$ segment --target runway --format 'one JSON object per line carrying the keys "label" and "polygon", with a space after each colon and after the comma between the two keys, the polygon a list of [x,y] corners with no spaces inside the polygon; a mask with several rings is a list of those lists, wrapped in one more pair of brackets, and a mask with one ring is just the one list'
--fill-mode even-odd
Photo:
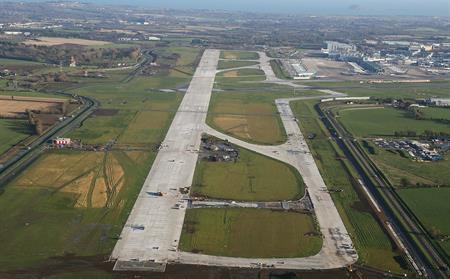
{"label": "runway", "polygon": [[[137,199],[119,239],[110,258],[116,260],[115,270],[137,270],[164,269],[170,252],[177,249],[182,228],[187,204],[186,197],[180,193],[179,188],[189,186],[192,181],[198,155],[197,151],[200,145],[200,140],[206,118],[220,52],[216,50],[205,50],[188,89],[176,114],[145,182]],[[178,203],[178,209],[172,208]],[[162,196],[156,194],[161,192]]]}
{"label": "runway", "polygon": [[[164,271],[166,263],[175,263],[254,268],[266,267],[284,269],[328,269],[344,267],[356,262],[358,257],[346,229],[330,196],[289,105],[290,101],[295,100],[331,97],[343,94],[327,90],[326,96],[302,97],[287,99],[277,99],[276,104],[288,138],[287,142],[278,146],[255,145],[231,137],[214,130],[206,125],[205,122],[217,67],[220,51],[216,50],[206,50],[202,58],[154,163],[112,254],[111,259],[116,261],[115,270],[149,270]],[[235,144],[292,165],[299,171],[307,187],[323,237],[323,247],[317,255],[301,258],[281,258],[259,259],[211,256],[178,251],[178,242],[180,237],[187,205],[187,196],[180,193],[179,188],[191,185],[198,156],[201,134],[204,132],[229,141]],[[260,53],[261,65],[267,68],[268,61]]]}

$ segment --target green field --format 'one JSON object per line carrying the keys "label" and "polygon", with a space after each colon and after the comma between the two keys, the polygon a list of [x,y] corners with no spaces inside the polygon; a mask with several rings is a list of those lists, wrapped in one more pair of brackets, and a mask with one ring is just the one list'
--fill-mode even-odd
{"label": "green field", "polygon": [[408,112],[399,109],[391,108],[347,108],[339,110],[339,120],[352,135],[359,137],[393,136],[396,131],[399,132],[414,131],[418,134],[422,134],[425,130],[431,130],[437,132],[450,132],[450,125],[448,125],[430,120],[419,120],[409,117]]}
{"label": "green field", "polygon": [[242,60],[255,60],[259,59],[259,55],[257,52],[245,51],[222,51],[220,55],[220,58],[223,59]]}
{"label": "green field", "polygon": [[30,91],[26,91],[6,90],[1,90],[0,88],[0,95],[3,96],[14,96],[33,97],[53,98],[60,98],[64,99],[68,97],[66,97],[61,95],[57,95],[48,93],[49,94],[45,93]]}
{"label": "green field", "polygon": [[259,63],[255,61],[248,61],[230,60],[220,60],[217,68],[220,70],[227,69],[244,67],[256,65]]}
{"label": "green field", "polygon": [[423,117],[427,119],[441,119],[450,120],[450,108],[430,107],[426,107],[428,108],[421,108],[420,110],[422,111],[424,115]]}
{"label": "green field", "polygon": [[280,63],[275,60],[271,60],[270,63],[271,66],[276,76],[281,79],[291,79],[288,73],[284,71],[283,67],[280,64]]}
{"label": "green field", "polygon": [[373,215],[365,200],[356,192],[355,187],[360,187],[352,178],[353,173],[349,168],[349,163],[341,158],[345,157],[335,143],[329,140],[329,135],[322,123],[313,107],[315,101],[308,101],[304,102],[296,102],[290,103],[294,112],[299,120],[301,130],[304,134],[315,133],[316,137],[311,140],[307,140],[312,153],[326,184],[329,189],[342,189],[343,191],[330,193],[348,231],[352,237],[359,256],[359,263],[365,265],[396,272],[407,272],[400,265],[399,255],[394,252],[390,241],[388,237]]}
{"label": "green field", "polygon": [[182,47],[179,46],[175,47],[168,47],[165,52],[174,53],[179,57],[176,62],[175,67],[171,72],[171,76],[176,76],[181,77],[192,76],[195,71],[196,65],[200,58],[201,53],[199,49],[195,48],[187,47]]}
{"label": "green field", "polygon": [[439,240],[436,241],[444,250],[449,258],[450,254],[450,239],[448,238],[450,235],[450,218],[449,220],[450,205],[449,201],[450,197],[450,188],[432,188],[428,189],[424,188],[417,188],[415,189],[405,189],[398,191],[401,197],[424,225],[428,232]]}
{"label": "green field", "polygon": [[258,69],[249,69],[245,68],[243,69],[233,70],[221,72],[217,74],[217,77],[231,77],[236,78],[234,77],[257,76],[264,76],[264,72],[262,70]]}
{"label": "green field", "polygon": [[24,60],[14,59],[0,58],[0,66],[5,66],[26,65],[46,65],[45,63],[41,63],[37,62]]}
{"label": "green field", "polygon": [[375,149],[375,154],[371,154],[368,152],[371,158],[389,178],[395,186],[401,187],[404,182],[408,182],[409,186],[414,186],[418,183],[422,185],[428,185],[432,186],[441,185],[445,185],[450,186],[450,172],[448,171],[450,168],[450,160],[447,155],[444,158],[445,160],[433,162],[420,162],[414,161],[407,156],[405,157],[398,153],[400,152],[392,151],[377,147],[373,144],[369,144]]}
{"label": "green field", "polygon": [[367,84],[369,83],[360,84],[359,81],[337,82],[313,82],[303,81],[297,83],[314,86],[321,86],[335,90],[339,92],[346,93],[351,96],[369,96],[387,98],[385,97],[394,98],[421,98],[419,99],[434,97],[450,97],[450,81],[448,80],[435,81],[428,83],[405,83],[383,84]]}
{"label": "green field", "polygon": [[20,120],[0,119],[0,155],[2,154],[14,145],[25,139],[34,133],[32,129],[27,120]]}
{"label": "green field", "polygon": [[322,240],[315,227],[312,217],[306,214],[258,209],[192,209],[187,211],[179,248],[185,251],[224,256],[265,258],[282,257],[303,257],[317,254],[322,246]]}
{"label": "green field", "polygon": [[186,79],[174,78],[167,78],[167,81],[162,78],[149,79],[137,78],[127,83],[119,83],[101,84],[84,87],[75,91],[77,93],[94,97],[102,103],[102,108],[118,110],[116,114],[104,116],[99,115],[91,117],[84,122],[81,128],[70,133],[71,137],[79,139],[86,143],[104,143],[110,140],[116,139],[120,143],[157,143],[162,140],[163,135],[160,133],[160,129],[168,126],[183,96],[179,93],[165,93],[153,91],[158,88],[170,88],[174,84],[168,85],[167,83],[174,81],[184,82]]}
{"label": "green field", "polygon": [[252,201],[266,201],[293,200],[302,197],[304,193],[304,185],[301,177],[295,169],[283,163],[245,149],[239,148],[240,152],[238,162],[211,162],[202,160],[198,162],[194,177],[192,193],[198,196],[205,196],[213,198]]}
{"label": "green field", "polygon": [[226,92],[213,94],[207,119],[207,123],[218,130],[235,137],[247,141],[262,144],[279,144],[285,142],[286,138],[285,132],[278,114],[274,100],[278,97],[286,96],[286,94],[254,93]]}
{"label": "green field", "polygon": [[[394,136],[396,131],[414,131],[418,134],[422,134],[426,130],[430,130],[440,132],[450,132],[450,125],[439,120],[450,118],[450,110],[443,108],[422,108],[424,120],[417,120],[409,116],[407,112],[398,109],[390,108],[344,108],[340,107],[336,109],[340,121],[351,134],[360,137],[371,137]],[[408,186],[423,185],[449,185],[450,177],[448,170],[450,167],[450,161],[446,155],[445,160],[430,163],[413,161],[409,156],[400,152],[379,148],[369,141],[366,145],[367,152],[395,186],[404,186],[405,182]]]}

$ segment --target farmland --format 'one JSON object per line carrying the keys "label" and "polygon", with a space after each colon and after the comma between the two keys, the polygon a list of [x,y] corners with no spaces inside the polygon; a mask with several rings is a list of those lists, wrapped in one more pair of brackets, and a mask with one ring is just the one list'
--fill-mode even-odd
{"label": "farmland", "polygon": [[[349,132],[355,136],[360,137],[389,136],[394,136],[394,132],[399,131],[414,131],[418,134],[422,134],[426,130],[431,130],[437,132],[448,132],[450,129],[448,125],[441,123],[437,123],[431,120],[417,120],[408,116],[408,112],[392,108],[380,108],[354,109],[349,108],[339,110],[339,119]],[[378,121],[374,121],[375,118]]]}
{"label": "farmland", "polygon": [[240,60],[254,60],[259,59],[259,57],[258,53],[254,52],[246,51],[222,51],[220,57],[221,59]]}
{"label": "farmland", "polygon": [[28,110],[35,110],[44,112],[54,110],[61,110],[61,105],[66,100],[60,99],[46,98],[22,97],[4,96],[6,97],[0,96],[0,117],[5,117],[9,118],[14,117],[18,117],[24,114]]}
{"label": "farmland", "polygon": [[240,148],[240,154],[237,162],[211,162],[202,160],[198,162],[193,183],[193,195],[222,199],[257,201],[291,200],[302,197],[304,193],[304,185],[302,179],[296,170],[285,164],[270,158],[255,153],[242,148]]}
{"label": "farmland", "polygon": [[109,42],[93,40],[89,40],[74,38],[69,38],[49,37],[39,37],[37,38],[32,40],[28,40],[22,43],[25,43],[23,44],[42,46],[50,46],[66,44],[70,44],[87,46],[91,46],[104,45],[109,44]]}
{"label": "farmland", "polygon": [[195,252],[214,255],[242,257],[301,257],[313,255],[319,252],[322,242],[321,238],[316,229],[312,217],[309,215],[291,212],[284,212],[259,209],[192,209],[187,211],[183,231],[180,242],[180,248],[185,251]]}
{"label": "farmland", "polygon": [[247,141],[264,144],[278,144],[284,142],[286,138],[282,124],[277,113],[277,109],[274,100],[277,96],[273,94],[255,93],[246,93],[229,92],[216,94],[212,96],[210,108],[207,121],[208,124],[217,129],[226,133]]}
{"label": "farmland", "polygon": [[[117,236],[120,232],[154,156],[148,153],[119,151],[111,153],[56,152],[47,153],[36,161],[24,172],[4,188],[0,200],[0,209],[11,213],[1,215],[0,241],[4,244],[0,258],[1,270],[22,268],[44,264],[50,257],[63,256],[71,253],[81,256],[101,255],[110,253]],[[6,233],[12,231],[16,234]]]}
{"label": "farmland", "polygon": [[398,192],[402,198],[421,221],[429,232],[438,240],[437,242],[444,250],[447,255],[450,255],[450,242],[448,238],[450,234],[450,224],[448,214],[450,211],[450,204],[448,201],[450,197],[450,188],[415,188],[411,189],[403,189]]}
{"label": "farmland", "polygon": [[308,101],[304,102],[295,102],[291,104],[294,112],[299,120],[301,130],[305,134],[312,133],[317,134],[315,138],[307,141],[316,162],[327,186],[330,189],[342,189],[342,191],[330,193],[348,231],[351,235],[359,256],[359,263],[361,264],[397,272],[404,272],[401,263],[404,260],[396,253],[393,250],[390,240],[376,220],[366,202],[355,190],[356,185],[352,177],[353,173],[350,168],[349,163],[342,159],[344,156],[334,142],[329,140],[329,136],[326,130],[313,107],[315,101]]}
{"label": "farmland", "polygon": [[[17,177],[2,188],[0,193],[0,210],[12,210],[12,214],[1,216],[0,240],[7,252],[0,254],[0,272],[12,270],[46,266],[57,257],[93,257],[100,263],[107,259],[113,248],[156,155],[151,148],[162,140],[183,96],[178,90],[189,83],[190,75],[169,71],[150,77],[132,76],[128,79],[128,71],[108,72],[107,78],[102,79],[82,80],[75,86],[69,83],[50,84],[47,88],[58,90],[66,90],[72,93],[93,97],[101,103],[100,109],[83,122],[82,126],[66,135],[72,138],[81,139],[83,143],[102,145],[114,139],[117,144],[113,151],[97,152],[60,150],[47,151],[22,172]],[[185,49],[177,49],[177,66],[195,68],[197,50],[189,52]],[[48,94],[16,91],[21,96],[53,96]],[[2,123],[0,129],[9,129],[8,125]],[[171,92],[163,92],[159,89],[171,89]],[[0,92],[0,94],[10,95],[10,91]],[[72,271],[64,271],[64,275],[70,275]],[[11,230],[18,233],[10,234]]]}

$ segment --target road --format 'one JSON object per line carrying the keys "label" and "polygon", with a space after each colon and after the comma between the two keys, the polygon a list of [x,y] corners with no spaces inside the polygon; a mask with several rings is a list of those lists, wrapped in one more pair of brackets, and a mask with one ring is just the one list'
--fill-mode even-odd
{"label": "road", "polygon": [[[328,269],[348,266],[358,259],[351,240],[332,200],[295,119],[289,105],[290,100],[299,100],[304,98],[282,99],[277,100],[277,107],[289,138],[285,144],[278,146],[263,146],[250,144],[220,133],[206,126],[205,122],[217,67],[220,51],[216,50],[206,50],[197,69],[152,167],[111,256],[112,260],[116,259],[115,270],[151,270],[164,271],[167,263],[174,262],[189,264],[241,267],[257,267],[263,264],[274,268],[291,269]],[[188,201],[188,197],[181,194],[178,189],[190,185],[193,179],[200,143],[200,139],[203,132],[228,140],[241,146],[292,165],[300,172],[307,187],[324,240],[322,249],[317,255],[303,258],[271,259],[258,259],[209,256],[178,251],[178,245]],[[162,196],[153,194],[162,192]]]}

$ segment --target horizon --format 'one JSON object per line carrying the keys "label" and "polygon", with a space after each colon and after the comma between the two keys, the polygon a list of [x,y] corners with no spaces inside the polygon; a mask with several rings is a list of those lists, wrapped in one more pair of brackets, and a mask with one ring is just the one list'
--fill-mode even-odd
{"label": "horizon", "polygon": [[[152,8],[187,9],[201,9],[218,10],[234,12],[240,11],[247,12],[285,14],[312,15],[325,16],[325,15],[348,16],[437,16],[450,17],[450,2],[445,0],[432,0],[427,2],[416,0],[398,0],[394,2],[387,0],[366,0],[362,1],[348,0],[343,0],[338,2],[331,0],[318,0],[313,3],[311,1],[295,0],[280,0],[275,3],[270,0],[247,0],[244,2],[237,0],[230,0],[226,2],[214,2],[206,0],[154,0],[150,1],[140,0],[132,0],[124,3],[120,0],[85,0],[83,1],[63,1],[66,2],[81,2],[97,4],[122,5],[137,6]],[[18,1],[12,0],[6,1],[0,0],[0,2],[48,2],[45,0],[34,0]]]}

